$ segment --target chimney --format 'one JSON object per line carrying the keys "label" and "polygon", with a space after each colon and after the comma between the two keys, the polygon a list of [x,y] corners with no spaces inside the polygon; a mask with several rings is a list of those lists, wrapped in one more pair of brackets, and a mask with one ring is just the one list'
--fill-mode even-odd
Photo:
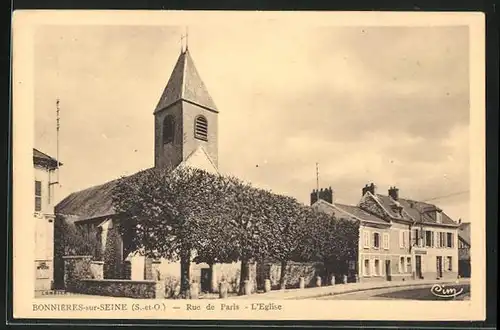
{"label": "chimney", "polygon": [[331,187],[327,188],[321,188],[319,191],[315,189],[311,192],[311,205],[313,205],[318,200],[318,196],[319,194],[319,199],[323,200],[331,204],[333,203],[333,191]]}
{"label": "chimney", "polygon": [[390,187],[388,191],[388,195],[393,199],[397,201],[399,197],[399,189],[394,186],[395,187]]}
{"label": "chimney", "polygon": [[363,196],[368,192],[369,192],[374,195],[375,195],[376,191],[376,185],[375,187],[374,183],[370,183],[372,184],[366,184],[364,188],[362,190],[362,196]]}
{"label": "chimney", "polygon": [[318,194],[316,189],[313,189],[310,195],[310,203],[311,207],[314,203],[316,203],[318,199]]}

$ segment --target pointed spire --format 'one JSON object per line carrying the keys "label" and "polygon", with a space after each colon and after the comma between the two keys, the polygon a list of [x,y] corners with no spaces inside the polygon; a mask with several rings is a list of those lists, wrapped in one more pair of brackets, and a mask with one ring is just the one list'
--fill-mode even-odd
{"label": "pointed spire", "polygon": [[155,110],[155,113],[168,107],[180,100],[184,100],[213,111],[218,112],[217,108],[199,74],[189,53],[186,45],[186,51],[182,52],[179,57],[161,97]]}

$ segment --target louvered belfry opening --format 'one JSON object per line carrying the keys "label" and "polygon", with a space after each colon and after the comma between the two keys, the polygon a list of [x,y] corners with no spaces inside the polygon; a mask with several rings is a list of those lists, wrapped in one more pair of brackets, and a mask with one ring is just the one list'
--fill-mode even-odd
{"label": "louvered belfry opening", "polygon": [[172,142],[173,142],[175,133],[175,125],[174,118],[172,115],[168,115],[164,118],[163,125],[163,143],[166,144]]}
{"label": "louvered belfry opening", "polygon": [[198,139],[205,141],[208,141],[208,124],[207,119],[203,116],[197,116],[195,120],[195,138]]}

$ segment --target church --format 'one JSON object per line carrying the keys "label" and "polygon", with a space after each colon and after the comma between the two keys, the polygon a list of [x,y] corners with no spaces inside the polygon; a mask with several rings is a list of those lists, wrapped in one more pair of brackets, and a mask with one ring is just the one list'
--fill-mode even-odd
{"label": "church", "polygon": [[[199,74],[187,46],[182,51],[154,111],[154,168],[189,166],[199,168],[212,173],[218,173],[218,120],[219,112]],[[180,279],[180,263],[166,260],[152,260],[136,254],[129,249],[116,229],[118,218],[112,203],[112,190],[119,180],[115,180],[70,194],[55,206],[56,221],[67,221],[80,227],[85,226],[95,229],[104,251],[113,251],[113,253],[104,253],[104,278],[115,279],[148,280],[163,280],[168,277]],[[192,264],[191,269],[191,279],[199,283],[202,291],[215,291],[218,283],[222,277],[235,284],[239,277],[239,262],[234,264],[209,266],[205,264]],[[62,255],[55,255],[55,285],[60,287],[64,280]],[[55,236],[64,234],[55,232]]]}

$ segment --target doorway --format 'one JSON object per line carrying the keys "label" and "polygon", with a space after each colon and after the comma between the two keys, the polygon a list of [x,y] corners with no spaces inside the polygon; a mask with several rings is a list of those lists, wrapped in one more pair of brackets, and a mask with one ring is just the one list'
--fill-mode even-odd
{"label": "doorway", "polygon": [[437,278],[441,278],[442,276],[443,269],[442,268],[442,258],[441,256],[437,256],[436,259],[436,266]]}
{"label": "doorway", "polygon": [[201,271],[201,291],[204,292],[210,292],[211,286],[211,273],[210,268],[202,268]]}
{"label": "doorway", "polygon": [[416,275],[416,276],[418,279],[422,279],[423,278],[422,273],[422,263],[421,256],[417,255],[415,257]]}
{"label": "doorway", "polygon": [[385,267],[386,279],[387,281],[391,281],[392,280],[391,273],[391,265],[390,260],[386,260],[385,263]]}

